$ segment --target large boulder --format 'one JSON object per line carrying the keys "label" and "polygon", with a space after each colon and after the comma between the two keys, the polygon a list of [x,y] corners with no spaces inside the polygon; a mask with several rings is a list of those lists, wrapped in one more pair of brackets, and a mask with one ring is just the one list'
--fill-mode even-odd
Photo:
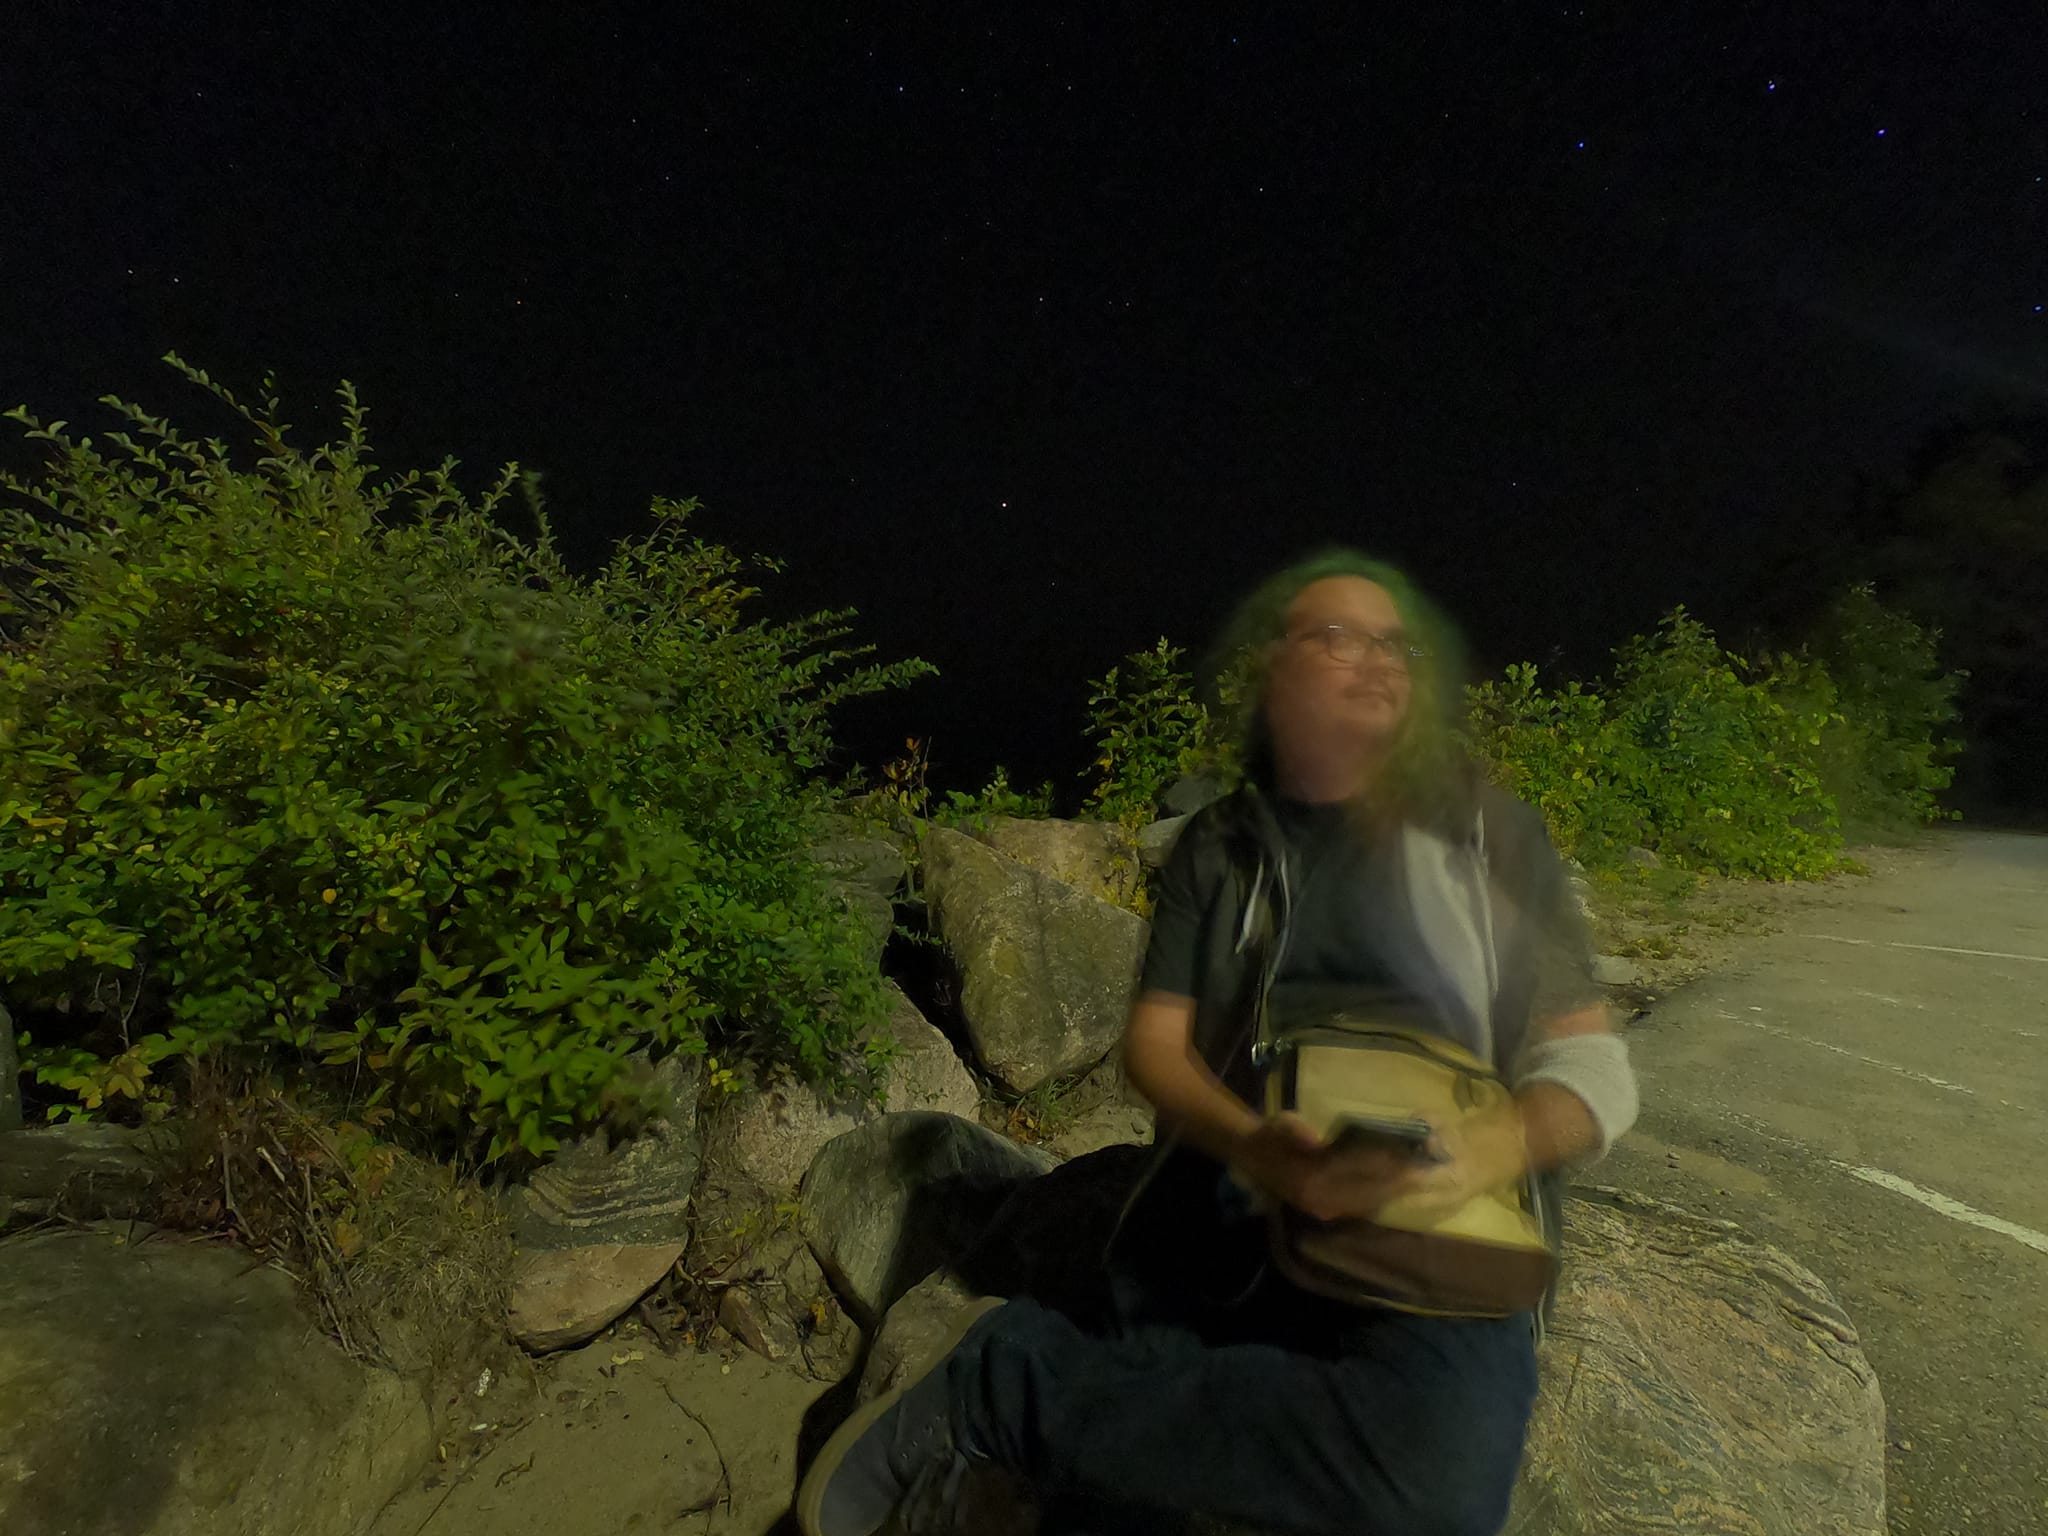
{"label": "large boulder", "polygon": [[162,1150],[150,1132],[96,1122],[79,1121],[0,1133],[0,1225],[5,1225],[9,1213],[18,1222],[60,1215],[74,1219],[129,1218],[145,1211],[155,1184]]}
{"label": "large boulder", "polygon": [[1172,853],[1191,818],[1185,814],[1155,821],[1140,829],[1137,835],[1137,843],[1140,859],[1148,868],[1162,868],[1170,861]]}
{"label": "large boulder", "polygon": [[429,1459],[435,1442],[422,1394],[395,1375],[354,1363],[322,1335],[283,1274],[226,1245],[75,1229],[22,1235],[0,1243],[0,1529],[17,1536],[120,1532],[140,1536],[356,1536]]}
{"label": "large boulder", "polygon": [[864,831],[849,817],[827,817],[823,829],[824,835],[810,848],[810,856],[824,874],[829,888],[859,923],[871,960],[879,964],[894,924],[894,897],[906,873],[907,861],[903,847],[894,839]]}
{"label": "large boulder", "polygon": [[599,1247],[679,1242],[687,1236],[689,1203],[703,1153],[696,1112],[703,1062],[695,1055],[677,1052],[645,1072],[646,1116],[630,1135],[615,1137],[602,1129],[576,1141],[535,1172],[513,1199],[513,1226],[519,1246],[531,1253],[586,1245]]}
{"label": "large boulder", "polygon": [[1142,1107],[1114,1103],[1103,1105],[1078,1116],[1055,1132],[1046,1144],[1054,1154],[1064,1159],[1076,1159],[1109,1147],[1150,1145],[1154,1137],[1154,1115]]}
{"label": "large boulder", "polygon": [[1781,1251],[1746,1238],[1732,1225],[1616,1189],[1587,1189],[1567,1207],[1568,1257],[1555,1325],[1544,1347],[1543,1382],[1508,1536],[1555,1536],[1590,1531],[1669,1530],[1742,1532],[1746,1536],[1881,1536],[1886,1529],[1883,1396],[1854,1328],[1820,1279]]}
{"label": "large boulder", "polygon": [[879,1318],[903,1292],[973,1243],[1016,1187],[1055,1166],[1055,1158],[1039,1149],[1022,1147],[966,1119],[930,1111],[887,1115],[836,1139],[820,1151],[802,1184],[799,1221],[816,1257],[853,1314],[865,1324]]}
{"label": "large boulder", "polygon": [[923,854],[927,897],[935,927],[961,973],[960,1007],[982,1067],[1014,1091],[1028,1092],[1047,1081],[1086,1069],[1106,1055],[1122,1033],[1148,930],[1135,914],[1036,871],[957,831],[931,826],[924,837]]}
{"label": "large boulder", "polygon": [[722,1110],[712,1139],[721,1161],[775,1199],[794,1193],[820,1147],[885,1112],[928,1110],[972,1118],[980,1103],[980,1088],[946,1036],[929,1022],[894,982],[884,983],[889,1012],[882,1028],[891,1050],[881,1107],[853,1094],[830,1099],[809,1083],[785,1079],[736,1098]]}
{"label": "large boulder", "polygon": [[928,1021],[896,983],[888,982],[889,1015],[886,1027],[891,1046],[883,1103],[888,1112],[927,1110],[972,1118],[980,1104],[981,1088],[945,1033]]}
{"label": "large boulder", "polygon": [[[1754,1536],[1883,1536],[1885,1525],[1883,1397],[1852,1326],[1819,1279],[1780,1251],[1742,1236],[1735,1227],[1618,1190],[1589,1188],[1567,1204],[1570,1250],[1555,1320],[1542,1349],[1542,1385],[1506,1536],[1578,1536],[1584,1532],[1709,1531]],[[972,1248],[904,1294],[879,1326],[861,1388],[864,1397],[900,1381],[950,1335],[960,1307],[972,1296],[1028,1294],[1086,1320],[1106,1303],[1094,1261],[1147,1154],[1115,1147],[1018,1188]]]}
{"label": "large boulder", "polygon": [[1191,815],[1222,797],[1228,790],[1227,782],[1219,770],[1206,770],[1177,779],[1162,795],[1159,804],[1162,810],[1173,817]]}
{"label": "large boulder", "polygon": [[1056,819],[995,818],[991,819],[978,833],[979,840],[1016,862],[1061,881],[1094,898],[1124,906],[1143,885],[1137,845],[1128,831],[1113,823]]}
{"label": "large boulder", "polygon": [[521,1255],[511,1275],[508,1299],[508,1332],[524,1347],[538,1353],[571,1347],[586,1342],[632,1307],[665,1277],[684,1252],[683,1238],[651,1243],[585,1244]]}
{"label": "large boulder", "polygon": [[851,817],[827,817],[823,821],[821,838],[810,847],[811,857],[829,877],[850,887],[869,890],[886,897],[894,895],[907,870],[907,858],[902,844],[895,837],[864,829]]}
{"label": "large boulder", "polygon": [[631,1308],[679,1260],[689,1236],[691,1203],[703,1152],[697,1109],[703,1062],[696,1056],[678,1052],[650,1068],[640,1064],[643,1115],[629,1135],[600,1129],[568,1145],[512,1195],[512,1226],[520,1253],[509,1278],[508,1331],[517,1342],[539,1353],[584,1343]]}

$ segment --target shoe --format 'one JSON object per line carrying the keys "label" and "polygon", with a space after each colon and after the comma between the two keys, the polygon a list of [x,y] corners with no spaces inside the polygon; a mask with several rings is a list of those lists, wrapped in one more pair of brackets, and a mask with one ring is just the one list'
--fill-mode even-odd
{"label": "shoe", "polygon": [[985,1296],[964,1307],[930,1362],[918,1373],[859,1407],[832,1435],[802,1479],[794,1510],[804,1536],[875,1536],[900,1515],[895,1528],[914,1536],[920,1531],[945,1532],[947,1514],[972,1461],[956,1443],[952,1421],[952,1396],[945,1366],[970,1329],[1004,1300]]}

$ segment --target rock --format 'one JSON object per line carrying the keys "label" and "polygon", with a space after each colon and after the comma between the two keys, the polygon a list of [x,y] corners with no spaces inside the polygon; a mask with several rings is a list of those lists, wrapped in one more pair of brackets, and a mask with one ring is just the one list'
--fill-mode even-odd
{"label": "rock", "polygon": [[869,1352],[858,1388],[858,1400],[863,1402],[903,1384],[914,1371],[922,1371],[937,1358],[956,1327],[962,1311],[983,1294],[943,1269],[927,1276],[891,1305]]}
{"label": "rock", "polygon": [[716,1141],[736,1169],[774,1199],[786,1198],[798,1187],[820,1148],[875,1117],[873,1107],[852,1096],[829,1102],[814,1085],[798,1081],[784,1080],[739,1095],[723,1113]]}
{"label": "rock", "polygon": [[730,1165],[775,1199],[795,1192],[820,1147],[885,1112],[933,1110],[972,1118],[982,1097],[974,1078],[943,1033],[930,1023],[894,982],[886,982],[888,1013],[884,1029],[892,1047],[881,1108],[852,1093],[830,1101],[812,1084],[787,1079],[738,1097],[722,1111],[713,1139]]}
{"label": "rock", "polygon": [[982,1067],[1013,1090],[1025,1093],[1050,1079],[1083,1070],[1101,1059],[1121,1036],[1148,929],[1131,911],[1084,895],[1064,882],[1022,865],[963,834],[933,826],[924,839],[925,878],[934,924],[962,974],[959,1005]]}
{"label": "rock", "polygon": [[681,1256],[684,1244],[681,1238],[661,1243],[590,1245],[525,1254],[514,1268],[508,1305],[509,1330],[520,1345],[539,1353],[583,1343],[623,1314],[662,1279]]}
{"label": "rock", "polygon": [[944,1033],[931,1024],[893,981],[885,984],[889,999],[889,1033],[894,1045],[886,1079],[885,1106],[888,1111],[933,1110],[970,1119],[976,1114],[981,1098],[981,1088]]}
{"label": "rock", "polygon": [[74,1219],[130,1218],[142,1213],[155,1183],[157,1162],[155,1145],[149,1133],[97,1122],[79,1121],[0,1133],[0,1198],[8,1202],[16,1219],[31,1219],[61,1213]]}
{"label": "rock", "polygon": [[1154,1133],[1154,1119],[1149,1111],[1129,1105],[1109,1104],[1088,1112],[1059,1131],[1047,1143],[1049,1150],[1062,1159],[1072,1159],[1110,1146],[1151,1144]]}
{"label": "rock", "polygon": [[1592,959],[1592,976],[1596,983],[1605,986],[1629,986],[1641,984],[1644,974],[1635,963],[1624,958],[1608,955],[1595,955]]}
{"label": "rock", "polygon": [[903,848],[892,839],[862,833],[848,817],[826,817],[827,836],[810,848],[811,856],[826,876],[827,883],[860,924],[872,963],[879,965],[895,923],[893,899],[906,873],[907,863]]}
{"label": "rock", "polygon": [[20,1092],[20,1069],[15,1030],[8,1010],[0,1003],[0,1134],[22,1128],[23,1118]]}
{"label": "rock", "polygon": [[391,1373],[358,1365],[324,1337],[282,1273],[225,1244],[125,1239],[123,1232],[69,1231],[27,1234],[0,1242],[0,1529],[16,1534],[128,1532],[138,1536],[355,1536],[426,1463],[434,1447],[429,1412],[419,1391]]}
{"label": "rock", "polygon": [[1143,883],[1134,840],[1121,826],[1111,823],[1050,819],[994,818],[978,838],[1003,855],[1097,899],[1119,905],[1127,903]]}
{"label": "rock", "polygon": [[827,836],[810,847],[811,857],[834,881],[888,898],[894,895],[906,874],[907,862],[903,848],[893,839],[861,833],[851,818],[826,818]]}
{"label": "rock", "polygon": [[1166,790],[1160,800],[1160,807],[1171,815],[1190,815],[1220,798],[1228,791],[1220,774],[1206,771],[1182,777]]}
{"label": "rock", "polygon": [[702,1142],[697,1123],[697,1099],[702,1073],[701,1057],[678,1052],[652,1068],[648,1078],[651,1114],[632,1137],[614,1142],[602,1130],[573,1143],[533,1174],[513,1202],[514,1231],[521,1249],[535,1251],[581,1246],[664,1244],[687,1236],[689,1200],[701,1164]]}
{"label": "rock", "polygon": [[717,1315],[719,1323],[749,1348],[771,1361],[786,1361],[801,1354],[801,1344],[796,1326],[776,1297],[772,1298],[746,1285],[734,1285],[722,1294]]}
{"label": "rock", "polygon": [[1654,870],[1663,868],[1661,857],[1654,851],[1644,847],[1637,846],[1629,848],[1623,855],[1625,862],[1638,867]]}
{"label": "rock", "polygon": [[1568,874],[1567,880],[1574,904],[1582,920],[1591,923],[1596,920],[1596,910],[1592,897],[1591,884],[1583,874]]}
{"label": "rock", "polygon": [[1172,852],[1191,817],[1184,814],[1153,822],[1142,828],[1137,835],[1138,852],[1142,863],[1151,868],[1162,868],[1170,859]]}
{"label": "rock", "polygon": [[799,1221],[813,1252],[856,1318],[866,1323],[880,1317],[900,1294],[974,1241],[993,1214],[1018,1184],[1052,1168],[1056,1161],[1044,1151],[1022,1147],[964,1119],[934,1112],[890,1114],[834,1140],[820,1151],[803,1182]]}
{"label": "rock", "polygon": [[889,938],[895,927],[895,909],[891,898],[867,890],[840,888],[837,893],[841,904],[855,919],[863,944],[862,952],[867,963],[878,968],[886,951]]}
{"label": "rock", "polygon": [[1569,1203],[1567,1263],[1554,1327],[1544,1347],[1543,1381],[1508,1536],[1637,1530],[1739,1531],[1748,1536],[1880,1536],[1886,1531],[1882,1394],[1853,1327],[1818,1278],[1775,1248],[1743,1238],[1735,1227],[1622,1191],[1591,1188]]}

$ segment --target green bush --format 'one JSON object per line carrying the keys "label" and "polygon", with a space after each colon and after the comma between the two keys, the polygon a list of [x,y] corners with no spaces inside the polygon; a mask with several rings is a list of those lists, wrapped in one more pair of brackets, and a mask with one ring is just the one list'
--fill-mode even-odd
{"label": "green bush", "polygon": [[1886,607],[1868,584],[1850,587],[1830,607],[1806,649],[1825,669],[1835,691],[1834,717],[1823,734],[1819,771],[1824,783],[1839,803],[1844,820],[1867,834],[1897,833],[1944,817],[1939,797],[1950,785],[1961,743],[1950,728],[1958,719],[1963,676],[1942,668],[1937,649],[1939,637],[1899,610]]}
{"label": "green bush", "polygon": [[1160,798],[1177,778],[1203,767],[1211,757],[1212,728],[1208,710],[1196,699],[1192,674],[1181,665],[1182,651],[1163,637],[1151,649],[1133,652],[1091,685],[1087,734],[1097,756],[1089,771],[1095,776],[1084,805],[1093,816],[1135,828],[1153,819]]}
{"label": "green bush", "polygon": [[[1518,664],[1467,691],[1467,744],[1495,780],[1542,812],[1557,845],[1595,865],[1617,863],[1630,847],[1648,847],[1688,870],[1777,879],[1816,877],[1838,865],[1845,818],[1860,830],[1922,823],[1941,814],[1936,797],[1948,782],[1958,677],[1939,671],[1932,635],[1861,587],[1840,598],[1808,645],[1797,652],[1751,661],[1728,651],[1682,607],[1616,651],[1612,676],[1601,686],[1544,686],[1534,665]],[[1108,820],[1141,823],[1176,776],[1210,767],[1232,773],[1231,745],[1217,715],[1229,716],[1252,678],[1234,670],[1219,712],[1198,703],[1178,650],[1164,641],[1134,654],[1093,685],[1089,734],[1098,749],[1088,807]]]}
{"label": "green bush", "polygon": [[931,815],[934,821],[966,831],[980,830],[995,820],[1004,818],[1045,819],[1052,816],[1054,786],[1048,781],[1035,791],[1022,792],[1009,785],[1007,769],[999,765],[986,785],[979,791],[948,790],[943,804]]}
{"label": "green bush", "polygon": [[1666,618],[1653,635],[1632,639],[1617,651],[1610,706],[1627,751],[1633,800],[1651,848],[1687,867],[1736,875],[1780,879],[1817,877],[1833,867],[1841,845],[1836,806],[1819,781],[1814,761],[1827,710],[1772,689],[1767,676],[1726,650],[1681,607]]}
{"label": "green bush", "polygon": [[1606,699],[1573,681],[1553,690],[1542,686],[1535,664],[1508,665],[1501,680],[1475,684],[1468,692],[1468,742],[1494,780],[1541,813],[1557,846],[1588,858],[1617,853],[1640,841],[1647,830],[1634,806],[1631,787],[1644,775],[1639,753],[1618,726]]}
{"label": "green bush", "polygon": [[1532,666],[1510,667],[1505,680],[1472,689],[1469,729],[1473,747],[1494,777],[1543,812],[1558,845],[1594,863],[1610,862],[1632,845],[1646,846],[1686,868],[1765,878],[1811,878],[1833,868],[1841,844],[1836,806],[1817,776],[1817,753],[1833,700],[1812,688],[1826,673],[1811,665],[1800,690],[1773,688],[1770,675],[1725,651],[1709,632],[1680,607],[1650,636],[1634,638],[1617,651],[1614,676],[1604,694],[1571,684],[1555,691],[1542,688]]}
{"label": "green bush", "polygon": [[827,753],[830,708],[929,671],[922,661],[841,668],[868,648],[836,649],[848,612],[774,625],[745,618],[748,561],[684,533],[693,502],[657,501],[654,528],[589,578],[565,570],[536,506],[537,538],[516,539],[495,516],[519,480],[511,468],[473,505],[441,469],[380,480],[353,393],[344,385],[342,439],[304,453],[289,444],[272,400],[253,410],[172,359],[253,426],[263,452],[251,469],[115,400],[132,427],[100,446],[13,412],[53,454],[43,479],[5,483],[29,504],[5,511],[0,724],[0,982],[40,1020],[29,1057],[40,1079],[91,1104],[129,1093],[164,1059],[251,1048],[362,1084],[372,1109],[494,1157],[516,1146],[537,1154],[596,1115],[623,1057],[638,1048],[724,1051],[836,1076],[858,1068],[860,1033],[883,1012],[878,978],[802,850],[825,797],[812,778]]}

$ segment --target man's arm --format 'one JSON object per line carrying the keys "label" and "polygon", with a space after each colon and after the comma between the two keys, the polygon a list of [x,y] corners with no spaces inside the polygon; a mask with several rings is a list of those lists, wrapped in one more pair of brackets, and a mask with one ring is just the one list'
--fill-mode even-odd
{"label": "man's arm", "polygon": [[[1514,1093],[1528,1165],[1541,1173],[1572,1163],[1603,1148],[1604,1140],[1599,1121],[1584,1097],[1558,1081],[1541,1077],[1521,1083]],[[1533,1032],[1542,1041],[1613,1035],[1612,1009],[1599,1003],[1534,1025]]]}
{"label": "man's arm", "polygon": [[1291,1115],[1265,1118],[1225,1086],[1204,1060],[1194,1043],[1195,999],[1174,993],[1147,989],[1134,1002],[1125,1034],[1124,1062],[1127,1079],[1153,1105],[1163,1130],[1170,1130],[1268,1196],[1324,1219],[1363,1212],[1353,1178],[1334,1177],[1324,1145],[1306,1123]]}
{"label": "man's arm", "polygon": [[1163,1126],[1177,1132],[1186,1142],[1220,1161],[1228,1164],[1242,1143],[1257,1129],[1261,1117],[1221,1082],[1202,1058],[1194,1043],[1195,999],[1154,989],[1140,994],[1133,1005],[1126,1028],[1123,1055],[1126,1079],[1152,1104]]}
{"label": "man's arm", "polygon": [[1517,1181],[1531,1171],[1546,1172],[1596,1156],[1634,1120],[1636,1092],[1621,1041],[1614,1035],[1610,1010],[1602,1003],[1559,1015],[1532,1026],[1539,1037],[1524,1058],[1528,1064],[1509,1099],[1497,1109],[1478,1112],[1439,1132],[1442,1161],[1412,1172],[1392,1193],[1409,1200],[1411,1210],[1452,1209],[1475,1196]]}

